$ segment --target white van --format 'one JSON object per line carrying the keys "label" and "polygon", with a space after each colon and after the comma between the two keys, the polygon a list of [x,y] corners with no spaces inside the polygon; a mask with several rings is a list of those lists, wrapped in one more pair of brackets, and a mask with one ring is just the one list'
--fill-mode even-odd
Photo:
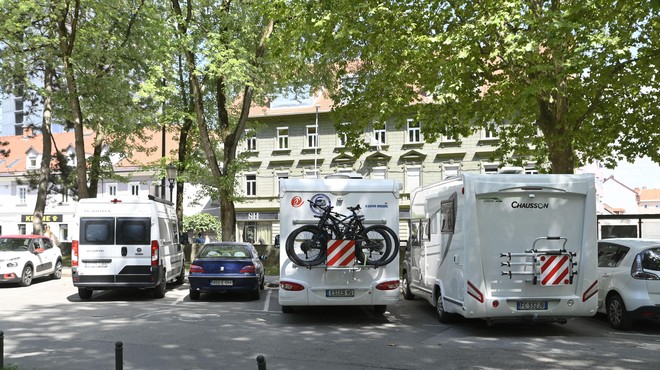
{"label": "white van", "polygon": [[164,298],[167,282],[183,283],[185,278],[185,268],[183,248],[179,242],[178,224],[175,210],[171,202],[149,196],[149,200],[130,196],[124,199],[91,198],[79,200],[74,223],[72,249],[72,277],[74,286],[78,287],[80,299],[90,299],[94,290],[125,288],[149,288],[155,298]]}
{"label": "white van", "polygon": [[417,188],[411,192],[411,213],[409,249],[404,262],[402,285],[405,299],[413,299],[416,295],[426,299],[436,308],[440,322],[449,322],[456,314],[469,318],[481,318],[490,322],[502,319],[527,319],[566,322],[567,318],[579,316],[594,316],[597,308],[597,240],[595,186],[593,175],[464,174],[432,185]]}
{"label": "white van", "polygon": [[280,286],[278,300],[284,313],[292,312],[294,306],[357,305],[370,305],[379,313],[384,313],[387,305],[397,303],[400,295],[399,258],[398,252],[388,264],[375,266],[361,264],[356,261],[353,248],[348,244],[337,244],[337,251],[347,245],[342,258],[331,258],[330,246],[326,258],[321,263],[313,266],[304,266],[295,264],[285,252],[286,244],[290,234],[300,227],[314,225],[319,222],[318,211],[312,205],[321,201],[325,206],[331,206],[333,211],[346,215],[350,215],[349,207],[360,207],[364,226],[383,225],[389,227],[394,233],[398,244],[399,222],[399,196],[400,184],[393,180],[373,180],[349,178],[334,178],[330,179],[287,179],[280,182],[280,228],[281,233],[280,272]]}

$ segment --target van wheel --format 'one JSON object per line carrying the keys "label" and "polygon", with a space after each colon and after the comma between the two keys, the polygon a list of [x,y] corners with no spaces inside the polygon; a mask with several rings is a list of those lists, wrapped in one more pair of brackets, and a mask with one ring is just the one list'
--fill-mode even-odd
{"label": "van wheel", "polygon": [[20,286],[25,287],[31,285],[33,277],[34,272],[32,266],[30,265],[26,265],[23,270],[19,284]]}
{"label": "van wheel", "polygon": [[189,291],[189,295],[191,300],[199,300],[200,296],[200,292],[199,291],[190,289]]}
{"label": "van wheel", "polygon": [[627,330],[631,328],[633,324],[633,320],[631,319],[629,314],[626,309],[625,305],[621,297],[615,294],[607,301],[607,312],[608,320],[610,324],[614,329],[621,330]]}
{"label": "van wheel", "polygon": [[181,270],[180,274],[176,277],[174,282],[176,285],[180,285],[184,284],[185,280],[185,264],[182,264]]}
{"label": "van wheel", "polygon": [[81,299],[86,300],[90,299],[92,297],[93,291],[92,289],[84,288],[78,288],[78,294]]}
{"label": "van wheel", "polygon": [[376,314],[384,314],[386,311],[386,305],[374,305],[374,310]]}
{"label": "van wheel", "polygon": [[410,286],[410,281],[409,281],[407,272],[404,272],[402,280],[402,285],[403,295],[404,299],[408,300],[412,300],[416,297],[411,293]]}
{"label": "van wheel", "polygon": [[452,323],[454,320],[454,315],[445,311],[444,306],[442,299],[442,295],[438,292],[436,304],[436,309],[438,317],[439,322],[446,324]]}
{"label": "van wheel", "polygon": [[57,260],[53,273],[50,275],[52,279],[61,279],[62,275],[62,264],[61,260]]}
{"label": "van wheel", "polygon": [[163,270],[161,273],[161,277],[160,282],[157,286],[153,288],[152,292],[152,296],[155,298],[163,298],[165,297],[166,289],[166,272]]}

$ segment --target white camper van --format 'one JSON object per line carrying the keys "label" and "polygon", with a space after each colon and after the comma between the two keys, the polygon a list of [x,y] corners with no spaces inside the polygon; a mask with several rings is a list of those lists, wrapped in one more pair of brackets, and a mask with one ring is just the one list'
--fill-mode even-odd
{"label": "white camper van", "polygon": [[175,210],[171,202],[149,196],[149,200],[130,196],[124,199],[91,198],[79,200],[74,225],[72,247],[72,277],[74,286],[78,287],[80,299],[90,299],[94,290],[122,288],[149,288],[155,298],[164,298],[167,282],[183,283],[185,278],[184,252],[178,238],[178,224]]}
{"label": "white camper van", "polygon": [[426,299],[436,308],[440,322],[449,322],[457,314],[465,317],[486,319],[490,322],[502,319],[528,319],[562,322],[571,317],[595,315],[597,306],[597,254],[595,184],[593,175],[464,174],[438,183],[418,188],[411,192],[411,235],[404,264],[402,284],[405,299],[413,299],[416,295]]}
{"label": "white camper van", "polygon": [[397,303],[400,294],[399,261],[398,249],[392,250],[387,262],[383,264],[368,264],[366,257],[359,263],[356,254],[356,242],[349,240],[324,240],[322,258],[307,266],[295,263],[285,252],[286,242],[292,241],[300,228],[314,228],[319,222],[320,209],[317,205],[333,207],[331,211],[350,216],[353,209],[365,216],[360,220],[367,229],[379,225],[382,230],[384,225],[393,232],[391,239],[395,239],[398,246],[399,200],[400,184],[393,180],[373,180],[349,178],[331,178],[327,179],[288,179],[280,181],[280,209],[281,237],[279,302],[284,313],[292,312],[294,306],[355,305],[370,305],[379,313],[384,313],[387,305]]}

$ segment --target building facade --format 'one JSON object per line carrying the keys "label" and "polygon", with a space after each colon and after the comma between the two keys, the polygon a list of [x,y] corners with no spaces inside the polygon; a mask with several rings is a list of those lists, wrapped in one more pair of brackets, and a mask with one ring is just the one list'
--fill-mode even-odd
{"label": "building facade", "polygon": [[[365,178],[398,180],[402,186],[400,206],[400,235],[403,240],[408,236],[407,221],[409,217],[409,193],[416,187],[433,183],[465,172],[480,173],[497,173],[500,163],[488,161],[499,144],[497,133],[481,130],[459,141],[452,138],[441,137],[437,142],[426,142],[421,131],[421,124],[408,117],[402,117],[390,120],[383,125],[375,125],[367,129],[362,138],[369,146],[369,150],[358,157],[345,150],[346,143],[344,137],[337,132],[330,116],[332,101],[320,96],[285,103],[273,104],[267,107],[252,107],[250,114],[250,130],[246,131],[240,150],[247,156],[248,167],[240,176],[240,191],[244,197],[244,201],[236,205],[238,234],[239,239],[256,243],[273,244],[279,232],[279,180],[290,178],[323,178],[328,175],[345,172],[357,172]],[[529,163],[526,169],[529,173],[534,173],[534,163]]]}

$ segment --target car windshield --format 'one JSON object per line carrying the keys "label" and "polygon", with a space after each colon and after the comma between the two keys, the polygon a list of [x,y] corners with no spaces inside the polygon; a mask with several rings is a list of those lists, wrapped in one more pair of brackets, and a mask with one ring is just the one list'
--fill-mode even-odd
{"label": "car windshield", "polygon": [[198,256],[198,258],[216,258],[220,257],[225,258],[243,258],[251,256],[247,247],[242,245],[213,244],[207,244],[201,251]]}
{"label": "car windshield", "polygon": [[646,270],[660,271],[660,247],[648,249],[643,252],[642,268]]}
{"label": "car windshield", "polygon": [[30,241],[29,239],[15,238],[0,238],[0,251],[27,251]]}

